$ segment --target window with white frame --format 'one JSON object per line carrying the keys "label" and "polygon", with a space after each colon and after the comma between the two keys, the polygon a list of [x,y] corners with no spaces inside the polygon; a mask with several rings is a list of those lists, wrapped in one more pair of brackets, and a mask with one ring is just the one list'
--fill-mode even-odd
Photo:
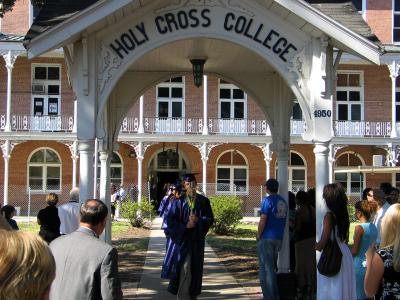
{"label": "window with white frame", "polygon": [[31,191],[52,192],[61,190],[61,161],[58,155],[55,151],[45,148],[47,149],[40,149],[34,152],[31,156],[28,162],[28,185]]}
{"label": "window with white frame", "polygon": [[[363,174],[357,170],[357,167],[364,165],[364,163],[359,155],[353,152],[346,152],[337,157],[335,163],[335,182],[340,182],[346,190],[347,195],[359,198],[364,188],[364,178]],[[354,167],[354,171],[350,170]]]}
{"label": "window with white frame", "polygon": [[187,173],[187,165],[185,160],[178,150],[178,148],[167,148],[169,149],[164,149],[157,153],[151,160],[149,165],[149,169],[155,171],[178,171],[183,173]]}
{"label": "window with white frame", "polygon": [[[123,182],[123,165],[122,160],[118,153],[114,151],[111,155],[110,164],[110,182],[118,186]],[[98,158],[98,166],[97,177],[99,183],[101,171],[100,161],[100,158]]]}
{"label": "window with white frame", "polygon": [[61,69],[60,65],[44,65],[32,64],[32,114],[35,116],[56,116],[61,114]]}
{"label": "window with white frame", "polygon": [[[307,173],[307,169],[305,161],[302,156],[295,152],[291,151],[290,154],[290,158],[288,162],[288,179],[289,177],[288,186],[288,190],[296,193],[300,190],[307,190],[307,179],[306,175]],[[278,178],[278,165],[276,162],[276,178]]]}
{"label": "window with white frame", "polygon": [[220,156],[217,161],[217,192],[222,193],[247,193],[248,189],[248,168],[246,160],[242,154],[235,150],[229,150]]}
{"label": "window with white frame", "polygon": [[184,112],[184,102],[185,88],[184,77],[175,77],[157,85],[156,89],[157,91],[157,117],[162,118],[183,118],[185,113]]}
{"label": "window with white frame", "polygon": [[393,43],[397,43],[400,42],[400,0],[393,0]]}
{"label": "window with white frame", "polygon": [[234,85],[227,82],[223,80],[220,80],[219,85],[219,118],[224,119],[247,119],[247,96],[245,92]]}
{"label": "window with white frame", "polygon": [[338,72],[337,77],[336,100],[336,108],[337,120],[342,121],[358,121],[363,120],[364,93],[363,88],[363,72]]}

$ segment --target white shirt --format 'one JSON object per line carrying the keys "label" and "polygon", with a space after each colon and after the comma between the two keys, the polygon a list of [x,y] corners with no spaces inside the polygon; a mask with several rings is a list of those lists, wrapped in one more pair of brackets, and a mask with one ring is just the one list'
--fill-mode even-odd
{"label": "white shirt", "polygon": [[381,241],[381,222],[387,210],[390,206],[391,205],[387,202],[385,202],[385,204],[377,211],[373,222],[376,227],[377,227],[378,231],[378,233],[376,241],[379,245]]}
{"label": "white shirt", "polygon": [[73,232],[79,228],[80,222],[80,203],[71,201],[69,202],[64,204],[59,207],[58,208],[58,213],[60,220],[61,223],[60,228],[60,233],[63,234],[68,234]]}

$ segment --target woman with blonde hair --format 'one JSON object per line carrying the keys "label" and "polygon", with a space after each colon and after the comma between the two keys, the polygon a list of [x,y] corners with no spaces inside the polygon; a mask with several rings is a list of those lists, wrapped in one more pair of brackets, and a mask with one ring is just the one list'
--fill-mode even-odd
{"label": "woman with blonde hair", "polygon": [[400,204],[394,204],[389,207],[383,219],[381,225],[381,241],[379,250],[375,252],[374,247],[370,247],[366,254],[366,258],[367,268],[364,281],[364,286],[365,292],[368,297],[373,297],[375,294],[375,299],[400,299]]}
{"label": "woman with blonde hair", "polygon": [[49,243],[56,238],[60,236],[60,223],[61,225],[60,219],[58,215],[58,210],[56,206],[58,202],[58,196],[54,193],[49,193],[46,197],[46,201],[48,205],[47,207],[39,211],[37,218],[40,228],[39,235],[48,243]]}
{"label": "woman with blonde hair", "polygon": [[55,277],[55,262],[52,254],[46,243],[39,237],[31,233],[16,231],[10,231],[0,230],[0,290],[0,299],[27,300],[37,299],[38,300],[47,300],[49,297],[50,286]]}

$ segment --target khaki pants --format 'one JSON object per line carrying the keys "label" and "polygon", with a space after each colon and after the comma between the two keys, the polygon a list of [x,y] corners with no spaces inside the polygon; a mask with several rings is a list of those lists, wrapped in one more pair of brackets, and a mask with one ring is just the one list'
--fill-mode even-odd
{"label": "khaki pants", "polygon": [[184,300],[188,299],[188,300],[192,299],[189,294],[189,290],[191,282],[191,255],[189,252],[184,263],[181,268],[180,273],[180,278],[179,287],[177,295],[177,300]]}

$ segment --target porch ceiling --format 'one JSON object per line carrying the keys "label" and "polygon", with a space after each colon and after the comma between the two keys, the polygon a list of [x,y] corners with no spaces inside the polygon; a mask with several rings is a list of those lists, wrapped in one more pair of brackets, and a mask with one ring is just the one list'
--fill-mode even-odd
{"label": "porch ceiling", "polygon": [[138,60],[131,66],[130,71],[168,72],[184,73],[191,72],[192,66],[190,62],[190,58],[197,57],[205,57],[207,60],[204,69],[205,74],[209,73],[218,74],[244,74],[250,72],[254,74],[266,74],[275,70],[267,62],[247,49],[240,46],[225,41],[213,39],[198,38],[178,41],[159,48],[150,52]]}

